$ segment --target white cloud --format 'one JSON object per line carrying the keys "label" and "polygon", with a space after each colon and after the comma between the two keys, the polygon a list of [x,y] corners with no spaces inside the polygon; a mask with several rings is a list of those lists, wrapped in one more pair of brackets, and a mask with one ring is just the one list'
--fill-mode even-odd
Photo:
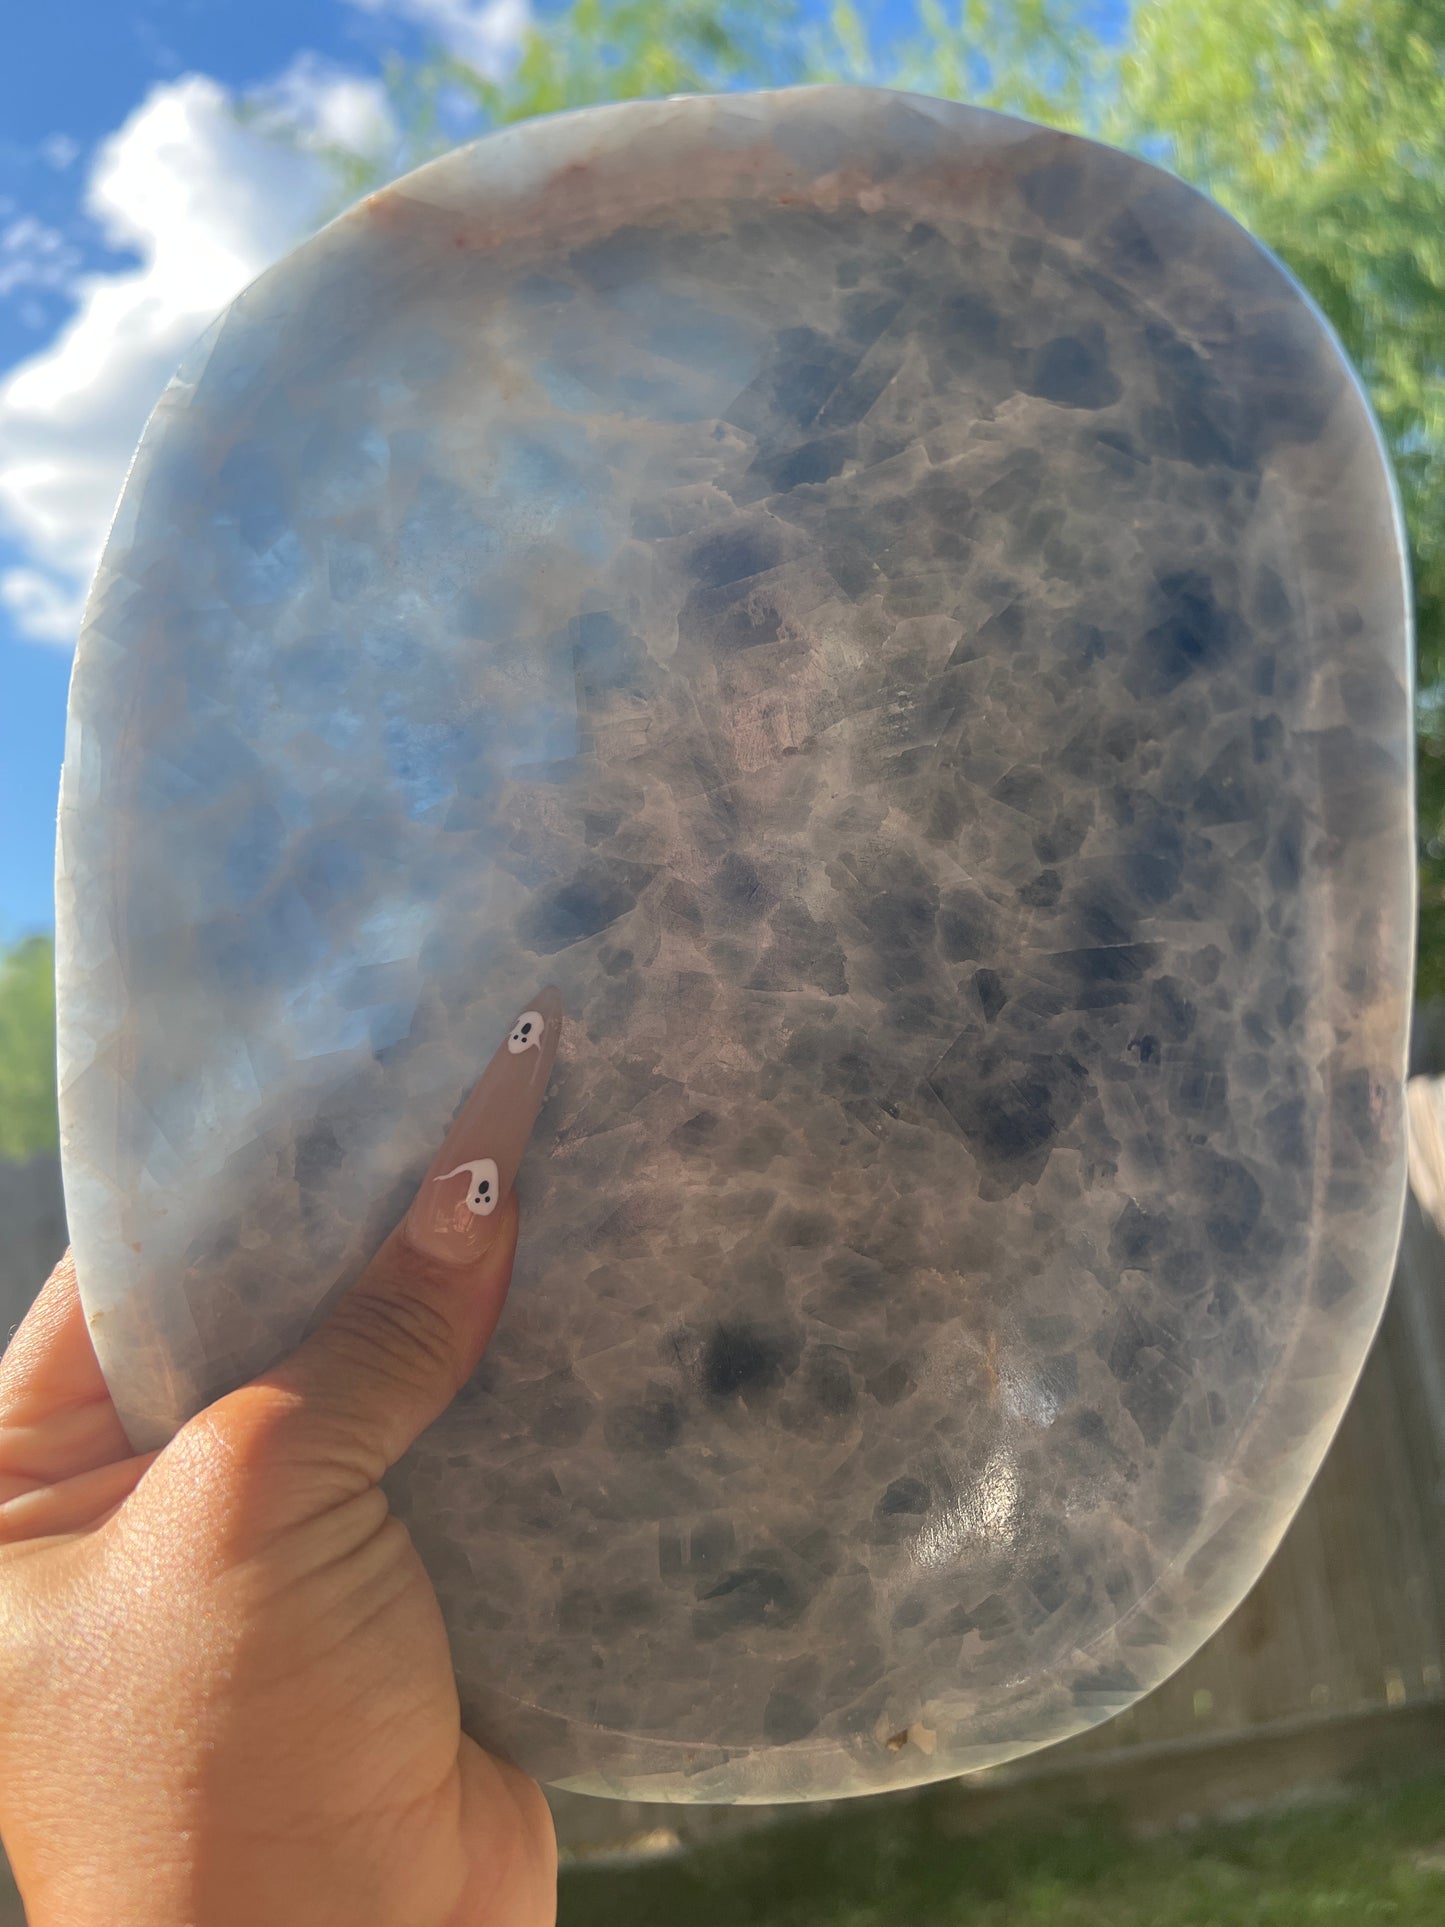
{"label": "white cloud", "polygon": [[19,629],[32,639],[70,646],[75,640],[83,613],[85,594],[83,589],[33,568],[17,567],[5,572],[0,593]]}
{"label": "white cloud", "polygon": [[0,299],[26,287],[55,290],[69,287],[80,261],[80,252],[60,232],[30,215],[20,215],[0,230]]}
{"label": "white cloud", "polygon": [[506,72],[515,58],[531,20],[530,0],[350,0],[350,4],[370,13],[388,13],[410,20],[433,35],[455,56],[493,79]]}
{"label": "white cloud", "polygon": [[261,130],[296,139],[307,149],[339,148],[370,158],[388,154],[396,147],[399,133],[384,86],[379,81],[347,71],[310,52],[302,52],[276,81],[253,97]]}
{"label": "white cloud", "polygon": [[80,154],[80,144],[71,136],[58,132],[50,135],[40,145],[40,155],[55,171],[66,171]]}
{"label": "white cloud", "polygon": [[[303,60],[268,91],[257,126],[238,122],[230,96],[214,80],[194,74],[157,88],[95,155],[86,202],[112,245],[139,254],[139,266],[73,277],[74,263],[37,223],[22,217],[0,236],[0,276],[11,256],[39,286],[46,262],[64,262],[57,272],[78,298],[74,314],[50,346],[0,380],[0,513],[27,553],[26,565],[0,575],[0,598],[23,633],[49,642],[73,642],[84,589],[97,561],[132,453],[151,408],[190,344],[237,293],[331,211],[332,177],[314,149],[331,141],[386,140],[390,127],[379,87]],[[284,124],[296,136],[290,144],[274,137]]]}

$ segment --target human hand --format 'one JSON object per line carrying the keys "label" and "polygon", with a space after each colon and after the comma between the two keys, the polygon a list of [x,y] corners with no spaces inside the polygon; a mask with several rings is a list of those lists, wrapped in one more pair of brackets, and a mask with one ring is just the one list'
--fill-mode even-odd
{"label": "human hand", "polygon": [[287,1360],[196,1414],[160,1452],[133,1454],[96,1361],[67,1252],[0,1361],[0,1827],[33,1927],[368,1927],[545,1927],[556,1919],[556,1837],[540,1787],[463,1735],[451,1656],[436,1593],[404,1526],[390,1514],[378,1481],[467,1381],[492,1335],[510,1282],[519,1220],[513,1179],[544,1094],[561,1024],[560,997],[549,989],[526,1016],[542,1026],[518,1043],[522,1017],[460,1112],[405,1219],[325,1322]]}

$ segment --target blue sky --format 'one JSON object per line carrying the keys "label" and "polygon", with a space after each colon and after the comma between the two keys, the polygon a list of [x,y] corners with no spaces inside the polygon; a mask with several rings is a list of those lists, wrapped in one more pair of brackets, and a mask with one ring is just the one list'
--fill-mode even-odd
{"label": "blue sky", "polygon": [[[375,77],[387,49],[417,53],[429,26],[424,9],[370,9],[341,0],[67,0],[61,5],[28,5],[6,10],[6,58],[0,65],[0,384],[15,365],[42,356],[77,309],[77,277],[136,269],[144,260],[143,248],[109,245],[105,228],[86,211],[86,194],[101,145],[125,127],[149,96],[193,73],[212,77],[234,96],[273,81],[306,52],[341,71]],[[71,650],[62,637],[35,636],[13,606],[0,602],[0,941],[51,925],[54,804],[62,749]],[[34,566],[36,544],[0,508],[0,575]]]}
{"label": "blue sky", "polygon": [[[190,341],[251,277],[333,211],[334,184],[315,149],[330,139],[390,154],[396,134],[379,77],[388,52],[414,57],[439,42],[484,67],[504,63],[527,15],[527,0],[67,0],[6,8],[6,58],[0,65],[0,943],[51,925],[54,818],[70,661],[81,600],[134,444],[156,395]],[[231,109],[242,99],[269,118],[271,133],[238,127]],[[882,27],[913,15],[910,0],[885,0],[875,13]],[[1125,0],[1099,0],[1105,18],[1122,18]],[[560,0],[533,0],[543,16]]]}

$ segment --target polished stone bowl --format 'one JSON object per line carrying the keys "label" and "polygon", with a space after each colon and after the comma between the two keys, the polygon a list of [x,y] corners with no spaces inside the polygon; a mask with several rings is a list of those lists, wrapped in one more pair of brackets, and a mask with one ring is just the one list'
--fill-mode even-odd
{"label": "polished stone bowl", "polygon": [[1320,315],[1268,254],[1196,191],[1107,147],[941,101],[846,88],[630,104],[534,122],[461,149],[364,201],[251,286],[206,335],[164,396],[144,436],[90,600],[70,704],[59,864],[65,1182],[82,1289],[100,1359],[138,1450],[294,1346],[396,1221],[479,1069],[540,983],[560,985],[569,1022],[522,1180],[523,1244],[505,1317],[480,1370],[386,1481],[443,1602],[469,1731],[554,1785],[639,1798],[778,1802],[903,1787],[1028,1753],[1128,1706],[1193,1652],[1258,1575],[1323,1455],[1381,1313],[1403,1204],[1402,1091],[1413,925],[1409,622],[1399,505],[1360,386]]}

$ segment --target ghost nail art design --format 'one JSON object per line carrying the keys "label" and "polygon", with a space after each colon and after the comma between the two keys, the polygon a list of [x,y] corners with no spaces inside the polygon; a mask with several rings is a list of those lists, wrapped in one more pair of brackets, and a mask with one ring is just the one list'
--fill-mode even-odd
{"label": "ghost nail art design", "polygon": [[509,1053],[516,1055],[530,1049],[541,1050],[542,1042],[546,1027],[546,1020],[542,1013],[536,1010],[527,1010],[522,1013],[508,1037],[507,1046]]}
{"label": "ghost nail art design", "polygon": [[508,1198],[541,1107],[560,1038],[562,1011],[560,991],[549,985],[517,1016],[456,1116],[404,1221],[404,1239],[419,1251],[446,1263],[465,1264],[480,1256],[496,1234],[491,1220]]}
{"label": "ghost nail art design", "polygon": [[475,1216],[489,1216],[495,1209],[499,1200],[499,1177],[497,1164],[493,1159],[484,1158],[459,1165],[453,1170],[434,1179],[433,1183],[442,1183],[464,1174],[471,1174],[465,1201],[467,1210]]}

